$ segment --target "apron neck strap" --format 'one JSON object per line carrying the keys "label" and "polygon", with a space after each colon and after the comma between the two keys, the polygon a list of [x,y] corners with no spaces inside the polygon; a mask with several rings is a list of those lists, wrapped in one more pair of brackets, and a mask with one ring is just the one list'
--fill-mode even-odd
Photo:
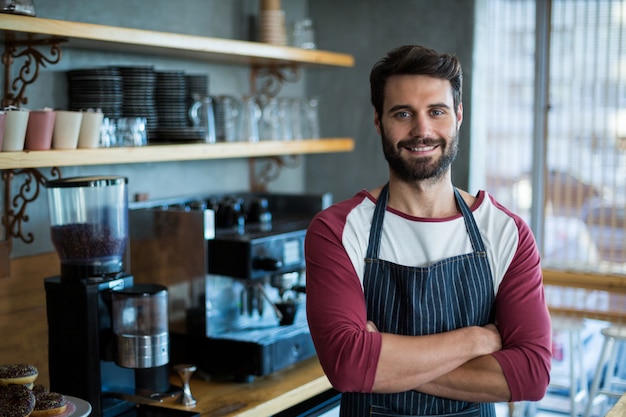
{"label": "apron neck strap", "polygon": [[[388,182],[382,189],[376,203],[369,236],[369,242],[366,257],[370,259],[378,258],[382,231],[383,221],[389,196],[388,187]],[[456,187],[454,187],[454,192],[457,205],[460,210],[464,220],[474,252],[485,252],[484,245],[473,215]]]}

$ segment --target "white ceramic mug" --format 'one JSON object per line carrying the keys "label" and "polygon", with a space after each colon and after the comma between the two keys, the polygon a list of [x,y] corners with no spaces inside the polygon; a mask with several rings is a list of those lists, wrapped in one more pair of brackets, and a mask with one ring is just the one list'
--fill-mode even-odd
{"label": "white ceramic mug", "polygon": [[99,147],[101,128],[103,121],[103,112],[98,112],[90,111],[88,112],[82,112],[82,118],[78,140],[78,148],[95,148]]}
{"label": "white ceramic mug", "polygon": [[4,137],[6,120],[6,112],[2,111],[0,111],[0,151],[2,150],[2,146]]}
{"label": "white ceramic mug", "polygon": [[83,114],[82,112],[74,111],[57,110],[52,140],[52,149],[76,149],[78,144],[78,140]]}
{"label": "white ceramic mug", "polygon": [[10,110],[6,112],[5,130],[2,147],[2,151],[22,151],[24,148],[25,138],[29,115],[29,111],[25,110]]}

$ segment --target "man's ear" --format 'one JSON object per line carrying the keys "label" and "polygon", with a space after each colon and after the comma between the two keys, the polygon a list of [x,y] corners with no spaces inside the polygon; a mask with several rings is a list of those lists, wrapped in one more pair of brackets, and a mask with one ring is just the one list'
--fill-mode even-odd
{"label": "man's ear", "polygon": [[380,117],[377,111],[374,111],[374,124],[379,135],[381,134],[380,121]]}
{"label": "man's ear", "polygon": [[457,123],[459,128],[460,128],[463,118],[463,105],[461,102],[458,107],[457,114]]}

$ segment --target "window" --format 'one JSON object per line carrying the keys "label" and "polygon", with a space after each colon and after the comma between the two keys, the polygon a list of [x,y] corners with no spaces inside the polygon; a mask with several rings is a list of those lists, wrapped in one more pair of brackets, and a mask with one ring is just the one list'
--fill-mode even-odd
{"label": "window", "polygon": [[488,0],[487,38],[489,45],[485,98],[483,103],[487,130],[485,187],[502,203],[525,218],[533,228],[541,251],[544,268],[574,272],[610,274],[626,274],[626,0],[557,0],[536,2],[532,0]]}

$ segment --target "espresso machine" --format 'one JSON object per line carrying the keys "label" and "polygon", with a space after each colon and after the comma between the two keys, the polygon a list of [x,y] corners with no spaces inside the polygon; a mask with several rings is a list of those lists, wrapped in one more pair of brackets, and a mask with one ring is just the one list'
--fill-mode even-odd
{"label": "espresso machine", "polygon": [[127,178],[111,176],[77,177],[50,181],[46,183],[50,215],[51,237],[61,263],[61,275],[44,278],[48,327],[50,390],[86,400],[92,405],[92,417],[135,416],[140,404],[159,400],[170,392],[169,367],[168,290],[164,285],[145,283],[135,284],[133,276],[126,272],[125,266],[128,250],[128,215]]}
{"label": "espresso machine", "polygon": [[150,278],[170,289],[170,331],[172,360],[197,364],[198,372],[213,378],[230,378],[242,383],[282,369],[316,354],[305,315],[305,280],[304,239],[308,225],[315,214],[331,204],[332,195],[282,194],[259,192],[236,193],[185,197],[132,203],[129,211],[133,272],[138,282]]}

